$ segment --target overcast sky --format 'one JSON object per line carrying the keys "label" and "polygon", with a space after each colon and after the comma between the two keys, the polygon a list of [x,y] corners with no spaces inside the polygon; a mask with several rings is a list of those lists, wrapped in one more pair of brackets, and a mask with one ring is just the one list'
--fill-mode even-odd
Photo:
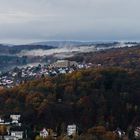
{"label": "overcast sky", "polygon": [[25,43],[31,41],[31,42],[35,41],[54,40],[82,40],[86,41],[91,40],[95,41],[100,40],[140,40],[140,7],[139,9],[140,4],[140,0],[0,0],[0,41],[7,43]]}

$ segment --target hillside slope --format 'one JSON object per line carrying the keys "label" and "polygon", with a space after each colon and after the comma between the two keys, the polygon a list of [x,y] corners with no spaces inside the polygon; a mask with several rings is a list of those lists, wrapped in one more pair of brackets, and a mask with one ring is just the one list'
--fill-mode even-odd
{"label": "hillside slope", "polygon": [[82,62],[88,63],[92,63],[96,65],[101,63],[102,67],[120,67],[131,69],[139,69],[140,67],[140,45],[133,47],[127,47],[114,49],[104,50],[97,52],[86,53],[82,54],[82,53],[75,56],[76,57],[71,58],[72,60],[76,60]]}
{"label": "hillside slope", "polygon": [[134,126],[139,124],[140,118],[140,93],[139,95],[140,87],[140,71],[129,71],[122,69],[104,69],[100,69],[95,69],[83,70],[75,72],[71,74],[65,75],[60,75],[56,77],[51,78],[45,78],[35,81],[28,82],[12,89],[5,90],[1,90],[0,95],[0,100],[1,104],[0,109],[0,115],[9,114],[12,112],[17,112],[23,114],[23,122],[29,126],[40,127],[44,126],[48,128],[54,128],[62,124],[76,123],[82,131],[86,130],[91,127],[97,125],[102,125],[106,126],[106,123],[108,123],[108,129],[113,130],[117,128],[118,126],[126,131],[130,125]]}

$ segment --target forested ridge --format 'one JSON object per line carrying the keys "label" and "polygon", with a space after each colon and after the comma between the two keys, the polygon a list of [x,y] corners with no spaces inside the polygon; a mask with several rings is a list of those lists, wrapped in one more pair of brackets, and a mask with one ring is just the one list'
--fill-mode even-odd
{"label": "forested ridge", "polygon": [[103,50],[95,52],[91,52],[82,54],[82,53],[75,56],[69,59],[74,60],[76,60],[80,62],[91,63],[95,65],[101,64],[102,67],[118,67],[130,69],[140,69],[140,45],[136,45],[138,46],[130,47],[118,48],[114,48],[107,50]]}
{"label": "forested ridge", "polygon": [[[138,125],[140,120],[140,70],[128,70],[120,68],[91,68],[91,69],[75,71],[72,74],[60,75],[56,77],[51,77],[43,78],[39,80],[27,82],[11,89],[2,89],[0,92],[0,104],[1,102],[0,111],[0,115],[7,115],[11,113],[18,113],[22,114],[23,118],[23,122],[28,125],[31,129],[35,128],[38,129],[44,127],[56,129],[63,125],[64,126],[75,123],[78,127],[80,132],[82,133],[95,126],[105,126],[108,130],[113,131],[118,127],[126,131],[128,131],[129,126],[134,127]],[[60,128],[58,133],[61,134],[62,130]]]}

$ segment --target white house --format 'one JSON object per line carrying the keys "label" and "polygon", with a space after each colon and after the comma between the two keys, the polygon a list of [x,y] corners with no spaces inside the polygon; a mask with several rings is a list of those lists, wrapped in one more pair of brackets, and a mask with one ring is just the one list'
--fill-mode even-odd
{"label": "white house", "polygon": [[21,117],[21,115],[10,115],[11,120],[12,118],[12,123],[18,123]]}
{"label": "white house", "polygon": [[56,62],[51,65],[50,66],[50,67],[59,68],[65,68],[74,66],[77,67],[78,65],[79,64],[75,61],[63,60],[57,60]]}
{"label": "white house", "polygon": [[19,139],[14,136],[4,136],[4,140],[17,140]]}
{"label": "white house", "polygon": [[0,124],[4,124],[4,119],[0,118]]}
{"label": "white house", "polygon": [[67,135],[70,136],[74,134],[76,134],[76,132],[77,128],[75,124],[71,125],[68,125],[67,128]]}
{"label": "white house", "polygon": [[49,134],[47,130],[46,130],[44,127],[42,131],[40,131],[40,137],[46,138]]}
{"label": "white house", "polygon": [[139,137],[140,137],[140,127],[136,127],[135,131],[134,129],[134,134],[136,138]]}
{"label": "white house", "polygon": [[11,136],[15,137],[19,139],[23,139],[23,133],[25,132],[21,131],[11,131]]}

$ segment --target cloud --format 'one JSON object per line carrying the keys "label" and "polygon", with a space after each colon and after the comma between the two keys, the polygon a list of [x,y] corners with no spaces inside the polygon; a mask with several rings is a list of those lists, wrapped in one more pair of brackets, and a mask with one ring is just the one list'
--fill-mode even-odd
{"label": "cloud", "polygon": [[38,0],[0,0],[0,39],[1,41],[5,40],[11,42],[11,40],[23,40],[27,42],[29,40],[56,40],[58,39],[63,40],[67,39],[68,40],[111,40],[132,39],[130,40],[138,39],[140,34],[139,23],[140,25],[140,15],[138,14],[140,11],[139,7],[140,1],[136,0],[131,1],[129,0]]}

